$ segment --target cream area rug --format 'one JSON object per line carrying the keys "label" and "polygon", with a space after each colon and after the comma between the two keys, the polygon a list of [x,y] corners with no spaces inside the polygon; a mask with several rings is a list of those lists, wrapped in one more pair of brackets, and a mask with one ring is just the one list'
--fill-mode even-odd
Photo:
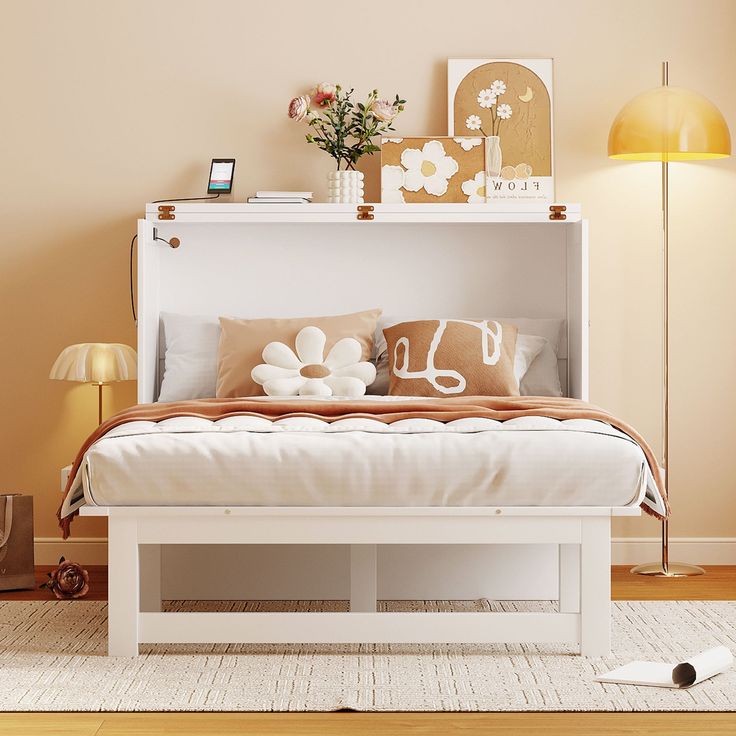
{"label": "cream area rug", "polygon": [[[686,691],[600,684],[593,681],[595,675],[634,658],[673,662],[719,643],[736,651],[736,602],[620,602],[613,604],[613,656],[591,660],[575,655],[569,647],[554,645],[318,645],[159,645],[142,647],[139,658],[110,658],[106,656],[106,606],[100,602],[0,602],[0,711],[329,711],[347,708],[362,711],[716,711],[736,710],[736,668]],[[486,601],[458,602],[408,602],[382,605],[394,610],[553,610],[551,602],[490,604]],[[303,602],[290,605],[274,603],[169,603],[166,610],[345,610],[341,602],[313,603]]]}

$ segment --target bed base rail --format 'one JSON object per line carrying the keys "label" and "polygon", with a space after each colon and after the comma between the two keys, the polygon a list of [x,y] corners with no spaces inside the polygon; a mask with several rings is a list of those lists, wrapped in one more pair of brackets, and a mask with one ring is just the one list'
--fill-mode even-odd
{"label": "bed base rail", "polygon": [[[109,577],[108,652],[111,656],[137,656],[140,643],[573,643],[585,656],[604,656],[610,652],[610,566],[611,516],[639,514],[638,507],[405,508],[237,508],[203,507],[84,507],[81,514],[109,517]],[[161,612],[161,544],[196,544],[349,544],[351,552],[350,612],[332,613],[237,612]],[[442,612],[376,612],[376,546],[382,544],[436,544],[493,543],[536,544],[544,542],[559,545],[559,612],[545,613],[507,612],[450,613]]]}

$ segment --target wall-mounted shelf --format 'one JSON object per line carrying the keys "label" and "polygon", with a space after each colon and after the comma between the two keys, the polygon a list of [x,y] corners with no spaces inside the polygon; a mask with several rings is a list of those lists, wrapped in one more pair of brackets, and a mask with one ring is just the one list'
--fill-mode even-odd
{"label": "wall-mounted shelf", "polygon": [[[582,221],[580,204],[516,203],[511,205],[499,204],[371,204],[364,205],[348,204],[308,204],[286,205],[281,204],[211,203],[146,204],[146,220],[158,225],[190,223],[263,223],[281,222],[286,223],[353,223],[366,227],[383,223],[548,223],[553,225]],[[358,211],[359,207],[371,207],[372,220]]]}

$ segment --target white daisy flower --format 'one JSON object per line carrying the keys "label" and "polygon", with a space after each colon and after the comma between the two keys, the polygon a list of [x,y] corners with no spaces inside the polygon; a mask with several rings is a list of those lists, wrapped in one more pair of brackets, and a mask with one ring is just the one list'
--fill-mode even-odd
{"label": "white daisy flower", "polygon": [[502,104],[498,106],[496,111],[499,118],[506,120],[512,116],[512,107],[508,104]]}
{"label": "white daisy flower", "polygon": [[472,114],[465,120],[466,126],[469,130],[480,130],[482,123],[481,118],[477,115]]}
{"label": "white daisy flower", "polygon": [[496,104],[496,96],[493,92],[489,87],[488,89],[484,89],[479,92],[477,99],[478,104],[483,108],[489,108]]}
{"label": "white daisy flower", "polygon": [[493,95],[498,96],[503,95],[506,91],[507,88],[505,82],[501,80],[493,80],[491,87],[491,91]]}
{"label": "white daisy flower", "polygon": [[272,341],[264,349],[262,355],[265,362],[252,369],[251,376],[254,382],[262,386],[267,396],[338,396],[355,397],[365,395],[366,386],[375,381],[376,371],[373,363],[361,361],[362,348],[357,339],[350,337],[339,339],[324,358],[326,334],[314,325],[301,328],[295,339],[296,354],[287,344]]}
{"label": "white daisy flower", "polygon": [[479,171],[473,179],[464,181],[461,187],[464,194],[467,195],[467,201],[470,203],[486,203],[486,176],[484,171]]}
{"label": "white daisy flower", "polygon": [[381,203],[404,203],[405,199],[401,190],[404,185],[404,169],[400,166],[384,165],[381,170]]}
{"label": "white daisy flower", "polygon": [[469,151],[473,148],[481,145],[484,139],[480,138],[476,138],[462,137],[460,138],[453,138],[455,143],[459,144],[464,151]]}
{"label": "white daisy flower", "polygon": [[401,164],[406,170],[404,176],[404,189],[409,191],[416,192],[423,188],[427,193],[438,197],[446,194],[448,187],[448,179],[458,172],[458,161],[447,155],[441,142],[436,140],[430,140],[424,144],[422,150],[406,148],[401,155]]}

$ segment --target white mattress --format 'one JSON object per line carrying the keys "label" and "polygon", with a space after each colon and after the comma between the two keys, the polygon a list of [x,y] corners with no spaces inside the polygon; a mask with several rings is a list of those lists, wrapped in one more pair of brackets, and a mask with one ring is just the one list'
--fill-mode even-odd
{"label": "white mattress", "polygon": [[602,422],[528,417],[502,422],[485,419],[465,419],[444,423],[423,419],[401,420],[389,424],[369,419],[349,419],[328,423],[311,418],[267,419],[237,416],[217,421],[186,417],[157,422],[129,422],[110,431],[87,451],[76,481],[77,491],[67,500],[70,511],[84,503],[111,506],[624,506],[646,502],[655,509],[660,504],[641,448],[626,435]]}

